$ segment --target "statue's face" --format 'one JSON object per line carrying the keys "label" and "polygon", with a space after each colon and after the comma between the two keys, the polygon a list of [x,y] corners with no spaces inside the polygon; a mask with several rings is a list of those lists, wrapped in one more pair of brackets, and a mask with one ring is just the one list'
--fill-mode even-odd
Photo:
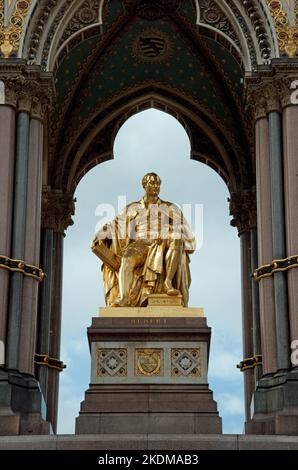
{"label": "statue's face", "polygon": [[160,180],[155,177],[151,176],[147,181],[145,187],[145,189],[147,196],[153,196],[157,197],[159,195],[160,191]]}

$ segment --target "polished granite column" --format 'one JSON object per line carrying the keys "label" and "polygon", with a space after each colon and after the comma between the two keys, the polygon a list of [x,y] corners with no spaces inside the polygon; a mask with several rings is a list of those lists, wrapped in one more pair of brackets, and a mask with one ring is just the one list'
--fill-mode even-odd
{"label": "polished granite column", "polygon": [[[287,257],[298,255],[298,163],[298,105],[289,105],[283,109],[283,136],[284,158],[284,172],[285,204],[286,236]],[[294,268],[287,271],[289,306],[290,341],[298,341],[298,269]]]}
{"label": "polished granite column", "polygon": [[[0,213],[2,218],[0,236],[0,255],[3,256],[11,257],[12,218],[13,216],[13,186],[15,155],[15,108],[2,104],[0,107],[0,119],[1,123],[0,130],[1,154],[0,189]],[[8,290],[10,273],[7,269],[0,268],[0,339],[5,345],[6,339],[7,318],[8,302]]]}
{"label": "polished granite column", "polygon": [[[260,307],[259,290],[259,285],[252,276],[251,280],[252,298],[253,331],[253,352],[254,356],[262,356],[261,341]],[[250,233],[251,243],[251,274],[257,269],[259,265],[258,260],[258,247],[257,228],[252,226]],[[262,366],[260,365],[255,368],[254,376],[255,374],[255,386],[258,382],[262,375]]]}
{"label": "polished granite column", "polygon": [[[269,146],[269,125],[267,117],[264,116],[256,121],[256,152],[257,208],[258,246],[258,258],[259,266],[271,263],[273,258],[272,216],[271,180]],[[262,278],[259,284],[260,312],[261,335],[263,366],[263,375],[275,373],[277,369],[277,339],[275,313],[274,282],[272,277]]]}
{"label": "polished granite column", "polygon": [[[27,205],[28,171],[29,147],[29,135],[30,117],[28,112],[21,111],[17,117],[17,144],[16,151],[14,204],[12,248],[12,259],[24,260],[25,248],[26,215]],[[19,347],[21,323],[23,283],[23,273],[19,272],[12,272],[11,279],[9,305],[9,312],[7,338],[6,368],[10,370],[18,370],[19,364]]]}
{"label": "polished granite column", "polygon": [[[251,274],[250,267],[251,269],[250,250],[250,231],[246,231],[240,235],[241,255],[241,265],[242,273],[241,271],[242,283],[242,329],[243,333],[242,337],[243,343],[243,351],[244,359],[253,357],[253,327],[252,304],[251,279]],[[246,417],[246,421],[250,419],[250,414],[251,400],[253,395],[255,382],[254,379],[254,373],[253,369],[247,369],[243,371],[244,375],[245,412]]]}
{"label": "polished granite column", "polygon": [[[285,243],[284,208],[283,175],[282,143],[281,122],[281,117],[279,111],[271,111],[269,116],[270,163],[271,185],[272,213],[272,238],[273,256],[272,260],[280,259],[284,259],[286,254]],[[278,332],[277,339],[277,364],[278,370],[287,370],[289,366],[290,350],[289,339],[288,306],[286,276],[285,272],[275,272],[273,277],[274,289],[276,328]]]}
{"label": "polished granite column", "polygon": [[[29,151],[28,176],[27,201],[26,218],[25,245],[24,258],[28,264],[39,267],[40,263],[39,255],[40,251],[41,202],[41,197],[42,175],[41,169],[42,165],[43,139],[43,125],[41,121],[36,119],[31,119],[30,126]],[[22,312],[20,338],[19,365],[19,371],[34,376],[34,354],[36,351],[36,331],[39,283],[36,279],[29,277],[25,277],[23,281],[22,306]]]}

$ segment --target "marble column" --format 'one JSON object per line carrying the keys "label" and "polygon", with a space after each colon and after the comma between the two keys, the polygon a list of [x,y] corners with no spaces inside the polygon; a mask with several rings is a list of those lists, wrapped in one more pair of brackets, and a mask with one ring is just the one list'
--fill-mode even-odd
{"label": "marble column", "polygon": [[[1,123],[0,130],[1,154],[0,189],[0,212],[1,216],[0,245],[0,255],[11,257],[11,236],[12,226],[13,204],[13,183],[14,171],[15,149],[15,108],[8,106],[0,105],[0,119]],[[7,269],[0,268],[0,339],[5,345],[6,339],[7,316],[8,302],[8,289],[10,273]]]}
{"label": "marble column", "polygon": [[[281,118],[280,113],[276,111],[269,112],[270,163],[271,180],[272,220],[272,237],[273,259],[284,259],[286,254],[285,245],[284,208],[283,181],[282,141],[281,124]],[[289,340],[288,310],[286,276],[284,272],[276,272],[273,277],[274,287],[275,309],[277,337],[277,366],[279,370],[287,370],[289,367],[290,349]]]}
{"label": "marble column", "polygon": [[[258,258],[259,266],[271,263],[273,258],[272,219],[271,190],[270,165],[269,148],[269,125],[267,117],[263,116],[257,120],[255,129],[256,135],[256,176],[257,198],[257,216],[258,238]],[[263,363],[263,375],[273,374],[277,371],[276,336],[275,305],[274,294],[274,285],[272,277],[260,279],[259,286],[260,310],[261,338]]]}
{"label": "marble column", "polygon": [[[284,176],[285,198],[286,243],[287,256],[298,255],[298,157],[298,105],[284,107],[283,114],[283,134],[284,156]],[[289,310],[290,338],[291,342],[298,340],[298,269],[294,268],[287,271],[288,287]]]}
{"label": "marble column", "polygon": [[[246,231],[240,235],[241,252],[242,282],[242,319],[243,341],[243,349],[244,359],[253,357],[253,322],[252,313],[251,290],[251,273],[250,269],[251,265],[250,260],[250,235],[249,231]],[[250,420],[250,412],[251,402],[254,390],[254,373],[253,369],[247,369],[244,372],[245,410],[246,414],[246,421]]]}
{"label": "marble column", "polygon": [[[50,355],[50,335],[51,319],[52,297],[52,279],[53,257],[53,229],[43,229],[42,244],[42,260],[43,268],[47,276],[46,277],[41,287],[41,295],[39,319],[38,346],[38,353],[41,354]],[[38,376],[41,388],[45,400],[47,403],[48,387],[48,368],[43,366],[38,368]]]}
{"label": "marble column", "polygon": [[[63,233],[58,232],[54,232],[53,237],[53,265],[52,288],[51,314],[50,329],[50,355],[55,358],[60,359],[61,327],[62,299],[63,269],[63,253],[64,237]],[[47,415],[48,419],[52,424],[55,433],[57,430],[58,406],[59,384],[60,371],[54,369],[50,369],[48,374]]]}
{"label": "marble column", "polygon": [[[60,360],[61,318],[62,294],[63,260],[63,255],[64,233],[68,226],[73,224],[72,219],[74,212],[74,202],[72,194],[65,193],[61,190],[48,187],[44,187],[42,199],[42,237],[43,241],[42,246],[42,255],[44,268],[48,274],[46,281],[42,286],[40,308],[38,336],[38,352],[42,354],[47,354],[51,357]],[[54,431],[57,427],[59,380],[60,371],[43,367],[38,367],[38,375],[47,406],[47,418],[52,424]]]}
{"label": "marble column", "polygon": [[[26,217],[27,197],[28,173],[29,141],[29,130],[30,118],[29,113],[22,111],[17,115],[17,140],[14,187],[15,187],[14,200],[12,259],[24,260],[25,244]],[[21,325],[22,297],[23,285],[23,274],[18,272],[13,272],[11,276],[8,323],[6,361],[6,369],[17,370],[18,368],[20,331]]]}
{"label": "marble column", "polygon": [[[30,126],[29,151],[28,176],[27,204],[26,217],[25,248],[24,258],[27,263],[39,267],[41,212],[42,161],[43,141],[43,127],[42,122],[36,119],[31,119]],[[34,375],[34,357],[36,342],[36,333],[38,294],[39,284],[37,280],[26,276],[23,281],[22,312],[20,339],[19,364],[19,371],[25,373]]]}

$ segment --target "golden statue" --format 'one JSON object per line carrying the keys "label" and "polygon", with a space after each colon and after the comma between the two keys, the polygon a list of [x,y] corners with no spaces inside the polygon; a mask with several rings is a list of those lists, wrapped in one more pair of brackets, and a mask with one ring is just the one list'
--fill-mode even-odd
{"label": "golden statue", "polygon": [[170,296],[182,295],[183,304],[186,308],[188,304],[188,294],[191,280],[189,266],[189,255],[195,251],[195,239],[183,214],[177,206],[169,202],[159,199],[161,180],[156,173],[147,173],[141,181],[146,194],[141,200],[128,205],[120,213],[111,223],[107,224],[97,233],[92,245],[92,250],[103,262],[102,270],[106,305],[110,307],[143,307],[147,305],[149,294],[166,294]]}

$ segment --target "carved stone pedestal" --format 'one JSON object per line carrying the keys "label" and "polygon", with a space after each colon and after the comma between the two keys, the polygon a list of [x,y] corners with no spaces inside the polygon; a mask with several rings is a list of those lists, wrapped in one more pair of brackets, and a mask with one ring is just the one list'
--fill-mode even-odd
{"label": "carved stone pedestal", "polygon": [[[150,307],[139,309],[101,309],[105,317],[93,318],[92,326],[88,330],[88,335],[91,353],[91,384],[85,395],[76,424],[76,434],[195,434],[222,433],[221,420],[218,414],[217,405],[208,386],[207,378],[209,347],[211,331],[202,315],[202,310],[174,307],[173,316],[176,308],[184,312],[185,316],[170,317],[171,307]],[[148,308],[153,315],[148,317]]]}

